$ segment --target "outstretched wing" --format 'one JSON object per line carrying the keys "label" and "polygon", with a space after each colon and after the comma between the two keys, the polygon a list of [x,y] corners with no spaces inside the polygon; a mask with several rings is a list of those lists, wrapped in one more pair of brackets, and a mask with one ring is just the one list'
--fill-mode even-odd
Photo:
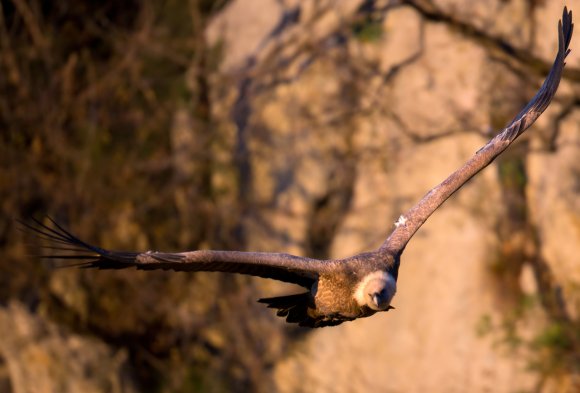
{"label": "outstretched wing", "polygon": [[500,154],[520,135],[535,122],[540,115],[548,106],[557,90],[565,63],[565,59],[570,51],[569,46],[573,30],[572,13],[565,6],[562,19],[558,24],[559,48],[553,65],[545,81],[534,97],[514,119],[496,136],[482,148],[466,163],[441,183],[431,190],[413,207],[406,213],[400,217],[395,229],[380,248],[396,254],[402,252],[409,240],[435,210],[456,191],[472,177],[488,165]]}
{"label": "outstretched wing", "polygon": [[329,268],[329,264],[325,261],[278,253],[201,250],[187,252],[173,253],[146,251],[148,252],[134,252],[112,251],[91,245],[79,239],[50,218],[48,226],[33,218],[31,223],[19,222],[24,226],[35,233],[37,237],[48,241],[49,245],[42,246],[48,249],[55,250],[56,254],[41,256],[46,258],[78,261],[73,266],[88,268],[109,269],[119,269],[132,267],[145,270],[201,271],[238,273],[283,281],[300,285],[309,289],[316,280],[321,272]]}

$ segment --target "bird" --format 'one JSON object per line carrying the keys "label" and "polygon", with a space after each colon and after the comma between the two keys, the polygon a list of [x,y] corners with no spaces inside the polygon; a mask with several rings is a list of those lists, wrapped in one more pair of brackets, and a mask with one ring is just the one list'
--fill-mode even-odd
{"label": "bird", "polygon": [[120,269],[132,267],[143,270],[153,270],[157,269],[192,272],[220,272],[235,273],[282,281],[303,287],[306,291],[299,293],[259,299],[258,301],[275,310],[277,316],[285,318],[286,322],[312,328],[333,326],[393,309],[391,303],[396,292],[399,268],[403,251],[412,237],[438,207],[470,179],[487,166],[499,155],[541,115],[553,99],[561,79],[573,32],[572,13],[564,7],[562,18],[558,24],[558,51],[553,64],[544,82],[534,97],[501,131],[471,157],[468,161],[439,184],[426,193],[423,198],[399,218],[394,225],[394,229],[378,249],[339,259],[315,259],[282,253],[210,250],[200,250],[181,252],[160,252],[156,251],[136,252],[111,251],[87,243],[74,235],[50,217],[43,221],[34,218],[22,224],[39,238],[52,243],[49,247],[58,250],[56,254],[43,256],[49,258],[77,261],[74,266],[101,269]]}

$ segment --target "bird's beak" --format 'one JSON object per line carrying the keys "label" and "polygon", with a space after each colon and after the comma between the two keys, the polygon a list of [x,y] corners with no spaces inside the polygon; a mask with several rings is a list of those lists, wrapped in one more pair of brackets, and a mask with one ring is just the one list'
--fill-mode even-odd
{"label": "bird's beak", "polygon": [[378,294],[374,294],[372,297],[373,302],[377,308],[380,308],[379,302],[379,298]]}

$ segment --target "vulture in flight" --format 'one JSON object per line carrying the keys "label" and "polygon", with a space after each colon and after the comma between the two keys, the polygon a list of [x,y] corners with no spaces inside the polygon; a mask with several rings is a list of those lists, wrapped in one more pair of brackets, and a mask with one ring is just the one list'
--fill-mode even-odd
{"label": "vulture in flight", "polygon": [[558,87],[562,74],[573,30],[572,12],[564,8],[563,15],[558,25],[558,51],[552,67],[542,86],[533,98],[511,122],[462,166],[429,192],[411,209],[399,217],[391,234],[378,249],[342,259],[319,260],[279,253],[202,250],[175,253],[151,251],[143,252],[124,252],[112,251],[91,245],[76,237],[52,219],[46,224],[36,220],[23,224],[35,232],[37,236],[53,243],[49,248],[61,250],[60,254],[46,256],[50,258],[79,260],[78,265],[89,268],[108,269],[134,268],[146,270],[203,271],[237,273],[278,280],[299,285],[306,289],[303,293],[261,299],[258,301],[277,310],[277,314],[288,322],[310,327],[332,326],[392,309],[391,302],[395,293],[401,256],[409,240],[434,211],[467,181],[488,165],[531,125],[549,105]]}

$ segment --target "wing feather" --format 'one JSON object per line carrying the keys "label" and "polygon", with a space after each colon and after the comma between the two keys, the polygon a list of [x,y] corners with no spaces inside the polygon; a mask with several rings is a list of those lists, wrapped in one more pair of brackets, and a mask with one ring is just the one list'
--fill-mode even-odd
{"label": "wing feather", "polygon": [[399,219],[393,232],[381,246],[381,250],[387,250],[393,253],[401,253],[410,239],[436,209],[456,191],[472,177],[488,165],[534,122],[549,105],[557,90],[565,64],[565,58],[570,52],[569,46],[573,32],[572,13],[564,7],[562,19],[558,24],[559,47],[552,68],[538,92],[524,108],[503,130],[476,153],[473,157],[441,183],[427,193],[421,200]]}
{"label": "wing feather", "polygon": [[205,250],[174,253],[160,252],[135,252],[113,251],[108,250],[88,244],[69,232],[52,219],[48,218],[48,225],[32,218],[32,223],[19,222],[39,238],[48,241],[50,245],[40,247],[56,250],[58,254],[40,255],[44,258],[83,261],[72,266],[102,269],[120,269],[132,267],[144,270],[200,271],[237,273],[279,280],[300,285],[310,289],[320,273],[330,268],[327,261],[294,256],[289,254],[277,253]]}

